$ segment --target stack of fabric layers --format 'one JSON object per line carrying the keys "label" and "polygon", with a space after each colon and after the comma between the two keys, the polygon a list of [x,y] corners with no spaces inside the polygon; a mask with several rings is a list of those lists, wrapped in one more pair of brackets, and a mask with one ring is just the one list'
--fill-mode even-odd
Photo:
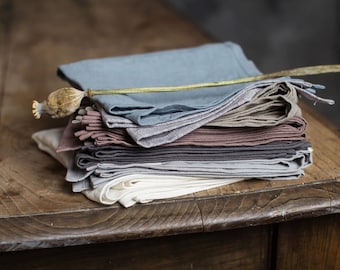
{"label": "stack of fabric layers", "polygon": [[[118,201],[125,207],[154,200],[175,197],[253,178],[272,180],[298,178],[304,174],[304,169],[312,163],[312,147],[306,139],[306,122],[302,117],[298,103],[298,94],[314,100],[332,104],[333,101],[320,98],[314,92],[322,86],[291,78],[279,78],[251,83],[182,91],[159,93],[144,93],[120,95],[99,95],[92,98],[90,105],[82,108],[71,118],[58,143],[57,153],[74,153],[71,164],[67,163],[68,169],[66,180],[72,183],[74,192],[83,192],[89,199],[105,204],[112,204]],[[252,62],[247,59],[238,44],[229,42],[184,49],[167,51],[130,56],[87,60],[61,66],[58,71],[60,76],[81,89],[102,89],[181,85],[225,80],[251,76],[260,74]],[[53,134],[59,134],[60,130],[55,130]],[[38,133],[33,137],[38,141]]]}

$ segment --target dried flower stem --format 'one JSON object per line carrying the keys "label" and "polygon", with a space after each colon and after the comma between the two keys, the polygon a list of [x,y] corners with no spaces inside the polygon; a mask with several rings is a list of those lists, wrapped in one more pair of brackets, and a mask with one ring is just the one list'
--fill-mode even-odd
{"label": "dried flower stem", "polygon": [[251,82],[286,76],[300,76],[340,72],[340,65],[321,65],[317,66],[313,66],[298,68],[260,75],[256,76],[224,81],[201,83],[195,84],[174,86],[158,87],[127,88],[122,89],[94,90],[90,89],[83,91],[73,88],[68,87],[59,89],[51,93],[46,101],[40,103],[36,101],[33,101],[32,108],[32,112],[35,118],[38,119],[45,113],[50,114],[52,118],[61,118],[70,115],[78,109],[82,99],[86,96],[91,97],[97,95],[129,94],[134,93],[166,92],[173,91],[191,90],[194,89],[210,87],[216,87]]}
{"label": "dried flower stem", "polygon": [[264,74],[256,76],[248,77],[223,81],[202,83],[195,84],[174,86],[156,87],[125,88],[121,89],[112,89],[104,90],[100,89],[96,90],[87,89],[87,95],[90,96],[98,95],[119,94],[143,93],[156,92],[162,92],[177,91],[199,89],[197,88],[216,87],[237,84],[257,81],[280,77],[289,76],[298,76],[313,75],[327,73],[335,73],[340,72],[340,65],[319,65],[317,66],[313,66],[303,67],[276,72],[272,73]]}

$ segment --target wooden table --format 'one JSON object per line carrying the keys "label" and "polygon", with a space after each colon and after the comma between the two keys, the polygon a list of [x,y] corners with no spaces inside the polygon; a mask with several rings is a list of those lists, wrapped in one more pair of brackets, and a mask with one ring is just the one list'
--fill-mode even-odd
{"label": "wooden table", "polygon": [[48,1],[0,0],[0,212],[0,269],[23,269],[22,265],[32,269],[171,269],[339,269],[340,253],[339,213],[340,209],[340,140],[338,131],[308,107],[303,106],[304,117],[309,121],[308,138],[314,146],[314,165],[306,170],[306,176],[298,180],[286,181],[248,181],[175,199],[155,202],[126,209],[118,205],[102,206],[88,200],[81,194],[73,194],[69,185],[64,181],[65,169],[46,154],[39,151],[31,138],[31,134],[38,130],[65,125],[65,120],[34,120],[31,114],[31,103],[33,99],[43,100],[51,90],[67,85],[54,74],[58,65],[88,58],[121,55],[174,48],[189,47],[212,41],[169,7],[156,0],[144,1],[133,0],[101,1]]}

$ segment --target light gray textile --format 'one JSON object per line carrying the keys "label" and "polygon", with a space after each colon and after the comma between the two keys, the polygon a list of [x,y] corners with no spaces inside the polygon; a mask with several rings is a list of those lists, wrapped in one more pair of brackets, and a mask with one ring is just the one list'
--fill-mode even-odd
{"label": "light gray textile", "polygon": [[[136,173],[143,174],[175,175],[184,176],[206,177],[239,178],[295,178],[303,175],[303,169],[311,163],[311,148],[309,143],[305,141],[299,141],[288,143],[275,143],[253,147],[226,147],[222,152],[218,153],[217,149],[212,148],[210,152],[204,152],[202,147],[193,147],[191,153],[188,153],[189,149],[182,149],[182,153],[179,153],[180,149],[169,147],[161,147],[158,151],[146,149],[140,152],[134,148],[130,148],[125,153],[122,147],[103,147],[90,149],[88,148],[83,152],[78,152],[76,160],[76,166],[68,170],[66,180],[72,182],[76,182],[84,180],[90,177],[92,186],[96,186],[107,181],[111,181],[117,178]],[[162,152],[163,148],[166,148],[168,152]],[[115,152],[115,156],[111,155]]]}
{"label": "light gray textile", "polygon": [[312,159],[311,148],[303,150],[299,150],[293,155],[287,158],[267,159],[257,159],[240,161],[238,160],[210,162],[200,161],[191,162],[189,161],[176,161],[152,163],[144,163],[119,166],[106,162],[99,162],[92,171],[80,170],[75,174],[73,169],[69,169],[67,175],[66,180],[72,182],[82,181],[89,177],[93,187],[106,182],[115,180],[128,175],[134,174],[171,175],[208,178],[212,179],[219,178],[228,179],[255,178],[275,180],[293,179],[298,178],[304,175],[304,169],[312,163]]}
{"label": "light gray textile", "polygon": [[258,158],[258,159],[269,158],[275,158],[288,157],[294,154],[298,149],[307,149],[310,145],[306,140],[289,142],[276,142],[253,146],[241,146],[221,147],[206,146],[179,146],[159,147],[150,149],[126,147],[117,145],[111,145],[98,147],[96,146],[88,146],[77,152],[75,159],[77,166],[84,169],[91,167],[99,162],[104,162],[109,161],[115,164],[124,166],[129,164],[142,163],[166,162],[179,160],[184,161],[204,161],[208,162],[236,160],[244,160]]}

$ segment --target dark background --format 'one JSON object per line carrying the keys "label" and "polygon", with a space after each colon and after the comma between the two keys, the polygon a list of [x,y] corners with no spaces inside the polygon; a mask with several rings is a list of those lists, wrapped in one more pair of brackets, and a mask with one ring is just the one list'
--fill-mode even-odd
{"label": "dark background", "polygon": [[[340,3],[336,0],[227,0],[167,0],[165,1],[202,28],[217,41],[233,41],[241,45],[248,58],[252,59],[261,71],[265,73],[277,71],[284,69],[310,65],[329,64],[340,64]],[[332,106],[322,104],[318,104],[314,107],[340,128],[340,73],[308,77],[304,78],[309,81],[323,84],[327,87],[325,91],[319,92],[319,95],[336,100],[336,104]]]}

